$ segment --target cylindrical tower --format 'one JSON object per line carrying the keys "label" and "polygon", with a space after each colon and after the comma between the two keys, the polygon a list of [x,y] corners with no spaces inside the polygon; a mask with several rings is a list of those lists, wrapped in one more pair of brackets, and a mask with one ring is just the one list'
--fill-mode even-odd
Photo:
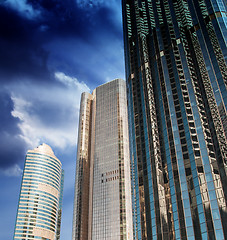
{"label": "cylindrical tower", "polygon": [[61,184],[61,175],[62,171],[61,166],[61,162],[57,159],[49,145],[43,144],[33,150],[29,150],[27,153],[25,163],[19,200],[17,216],[15,228],[14,239],[20,240],[37,239],[44,239],[53,240],[55,239],[59,200]]}

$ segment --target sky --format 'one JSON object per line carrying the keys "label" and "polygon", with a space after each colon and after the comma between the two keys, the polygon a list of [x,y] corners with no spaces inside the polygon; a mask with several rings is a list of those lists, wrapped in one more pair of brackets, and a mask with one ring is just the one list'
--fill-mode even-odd
{"label": "sky", "polygon": [[61,240],[71,239],[76,156],[80,98],[82,91],[90,92],[98,86],[116,78],[125,78],[124,67],[123,37],[121,7],[121,0],[0,0],[0,117],[0,228],[0,240],[7,240],[13,238],[17,207],[25,157],[27,150],[36,148],[40,144],[45,143],[51,146],[55,154],[60,160],[65,171],[65,179],[63,197],[63,210],[61,234]]}

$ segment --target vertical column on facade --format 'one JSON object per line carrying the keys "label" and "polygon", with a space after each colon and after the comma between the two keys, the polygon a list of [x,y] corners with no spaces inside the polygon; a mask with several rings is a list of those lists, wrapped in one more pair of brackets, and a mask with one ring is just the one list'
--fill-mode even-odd
{"label": "vertical column on facade", "polygon": [[64,180],[64,171],[62,168],[61,177],[61,182],[59,195],[59,199],[58,214],[56,229],[56,240],[60,240],[61,225],[62,211],[62,206],[63,196]]}
{"label": "vertical column on facade", "polygon": [[129,126],[131,126],[129,129],[130,146],[131,146],[130,150],[131,168],[131,181],[132,201],[133,221],[133,238],[134,240],[139,239],[141,239],[141,231],[139,231],[140,227],[138,224],[140,221],[140,207],[138,202],[137,199],[139,199],[138,184],[138,175],[137,162],[136,145],[135,134],[134,136],[135,128],[134,121],[133,108],[132,89],[131,84],[128,84],[127,91],[129,96],[128,101],[130,108],[128,109],[129,113]]}
{"label": "vertical column on facade", "polygon": [[146,150],[144,146],[143,148],[144,141],[142,141],[141,136],[144,140],[144,135],[142,134],[144,127],[138,123],[142,121],[141,115],[142,116],[141,90],[136,86],[140,84],[139,83],[138,78],[139,78],[139,74],[137,69],[139,65],[139,55],[134,53],[138,53],[139,51],[136,37],[137,33],[129,31],[133,29],[135,32],[136,26],[136,20],[137,16],[134,8],[131,8],[130,4],[126,5],[127,10],[127,14],[128,24],[127,28],[130,39],[128,43],[129,45],[129,51],[134,54],[130,54],[130,63],[131,75],[129,76],[130,80],[128,81],[129,85],[128,89],[131,93],[132,101],[131,109],[129,109],[129,113],[132,117],[132,124],[134,131],[132,134],[133,136],[133,140],[132,142],[134,146],[133,151],[137,151],[130,154],[134,157],[131,159],[135,162],[132,163],[135,169],[134,174],[135,183],[134,181],[136,199],[139,199],[139,201],[135,203],[135,210],[136,216],[133,217],[137,219],[136,224],[136,229],[134,229],[136,233],[136,239],[144,239],[151,238],[151,230],[149,201],[149,197],[148,186],[146,193],[145,190],[144,182],[147,181],[147,174],[144,175],[144,171],[147,171],[146,160],[146,154],[142,154],[142,149]]}
{"label": "vertical column on facade", "polygon": [[91,105],[92,112],[91,115],[91,138],[90,157],[90,174],[89,193],[89,208],[88,213],[89,211],[88,220],[88,240],[92,240],[92,229],[93,207],[93,187],[94,163],[94,159],[95,135],[95,126],[96,108],[96,90],[94,90],[92,94],[93,96],[93,97]]}
{"label": "vertical column on facade", "polygon": [[[166,112],[166,118],[168,129],[169,146],[171,155],[175,184],[175,188],[177,199],[177,206],[179,215],[180,229],[180,233],[182,238],[193,235],[193,231],[187,231],[192,227],[192,223],[189,220],[191,217],[189,199],[187,192],[182,193],[182,189],[186,190],[187,186],[187,178],[181,168],[186,166],[185,155],[179,151],[181,147],[181,143],[177,140],[179,137],[177,131],[177,127],[180,123],[182,129],[182,124],[179,122],[181,118],[181,114],[179,110],[179,101],[178,97],[177,92],[173,67],[171,63],[170,52],[170,40],[168,34],[171,29],[170,22],[167,22],[168,12],[169,11],[165,12],[164,5],[162,1],[153,2],[153,6],[156,24],[155,33],[155,45],[156,53],[158,64],[158,70],[159,76],[161,83],[163,96],[166,102],[165,104]],[[177,229],[176,233],[176,237],[179,237],[179,230]]]}
{"label": "vertical column on facade", "polygon": [[[169,186],[168,182],[164,182],[164,172],[165,162],[165,158],[162,158],[161,154],[161,150],[160,141],[161,136],[159,132],[160,128],[160,122],[158,122],[157,117],[158,107],[158,103],[155,99],[156,97],[155,93],[157,89],[156,88],[155,80],[154,75],[152,79],[152,77],[149,59],[148,49],[147,44],[150,38],[146,35],[149,33],[148,29],[149,23],[144,21],[144,27],[143,34],[146,33],[142,39],[142,50],[143,54],[142,54],[144,65],[144,83],[143,83],[146,95],[146,99],[148,99],[147,104],[147,111],[148,119],[150,119],[150,125],[148,121],[148,129],[151,134],[150,137],[150,142],[152,143],[150,149],[155,149],[153,151],[153,155],[155,158],[154,178],[155,178],[157,182],[158,196],[160,212],[161,223],[162,227],[161,231],[164,239],[169,237],[169,229],[170,231],[170,236],[173,231],[170,227],[172,218],[171,216],[168,221],[167,212],[167,202],[169,202],[170,206],[168,206],[168,213],[172,211],[171,207],[171,198],[167,197]],[[146,13],[149,17],[144,18],[144,20],[151,19],[148,12],[149,12],[144,3],[142,3],[144,10],[144,14],[146,8]]]}
{"label": "vertical column on facade", "polygon": [[[147,48],[148,53],[144,54],[149,56],[149,64],[152,80],[152,84],[154,89],[153,93],[156,107],[159,138],[163,171],[163,175],[165,194],[166,201],[169,238],[173,239],[178,236],[179,229],[175,226],[179,226],[179,220],[177,214],[173,214],[173,210],[172,206],[176,205],[176,199],[173,187],[174,185],[171,162],[169,147],[166,148],[164,143],[166,139],[162,136],[168,136],[166,129],[166,125],[164,113],[168,113],[164,110],[164,106],[167,107],[167,102],[164,104],[159,100],[166,97],[165,92],[162,98],[162,91],[164,91],[160,89],[164,87],[163,82],[160,87],[160,80],[163,79],[163,73],[161,69],[161,65],[160,58],[162,56],[163,52],[158,49],[163,47],[160,34],[157,34],[155,28],[157,23],[158,26],[161,22],[157,21],[160,10],[154,11],[151,1],[148,1],[146,6],[148,18],[149,33],[150,34],[146,36]],[[150,92],[148,87],[148,94],[147,99],[150,99]],[[149,86],[149,83],[146,84]],[[156,9],[155,5],[154,9]],[[167,152],[167,154],[164,153]]]}
{"label": "vertical column on facade", "polygon": [[88,93],[83,93],[81,97],[80,116],[78,135],[78,147],[77,158],[76,175],[74,204],[73,223],[73,240],[80,239],[88,239],[88,229],[89,207],[89,195],[90,173],[90,163],[91,131],[91,120],[92,112],[91,108],[92,104],[92,95]]}
{"label": "vertical column on facade", "polygon": [[[126,160],[129,159],[129,153],[128,130],[128,123],[127,119],[128,117],[126,101],[127,97],[126,96],[126,90],[125,85],[123,86],[121,81],[119,81],[119,93],[117,98],[118,132],[118,141],[119,163],[119,181],[120,213],[120,240],[132,239],[131,233],[132,231],[132,213],[131,204],[132,206],[131,197],[130,170],[129,172],[130,167],[129,162]],[[128,219],[128,221],[125,220]]]}

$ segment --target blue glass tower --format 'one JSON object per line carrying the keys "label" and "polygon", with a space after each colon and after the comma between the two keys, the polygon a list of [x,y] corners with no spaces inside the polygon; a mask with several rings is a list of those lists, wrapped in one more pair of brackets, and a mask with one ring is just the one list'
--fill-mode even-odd
{"label": "blue glass tower", "polygon": [[227,103],[227,50],[226,46],[227,36],[227,8],[225,0],[122,0],[123,14],[126,72],[128,99],[131,154],[131,166],[134,226],[134,239],[227,239],[227,210],[226,206],[227,196],[227,119],[226,111]]}

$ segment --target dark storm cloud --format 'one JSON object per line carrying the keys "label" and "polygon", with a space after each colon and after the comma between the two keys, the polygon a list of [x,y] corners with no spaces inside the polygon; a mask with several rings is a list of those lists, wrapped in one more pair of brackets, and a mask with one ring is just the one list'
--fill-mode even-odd
{"label": "dark storm cloud", "polygon": [[46,63],[48,53],[41,48],[40,43],[37,37],[37,29],[39,28],[39,24],[33,21],[28,20],[23,18],[19,15],[13,10],[0,6],[0,50],[1,54],[0,65],[0,73],[1,81],[7,81],[12,80],[15,76],[16,78],[25,77],[29,77],[42,79],[49,74],[47,70]]}
{"label": "dark storm cloud", "polygon": [[[72,0],[67,0],[63,1],[57,0],[47,0],[39,1],[32,0],[25,2],[33,9],[29,17],[26,15],[27,11],[22,9],[15,9],[6,4],[0,6],[0,51],[1,55],[0,66],[0,81],[6,81],[18,79],[41,80],[50,81],[53,75],[51,67],[55,68],[64,64],[61,59],[54,59],[54,66],[50,59],[61,51],[67,48],[67,40],[63,41],[70,38],[81,42],[85,42],[94,48],[98,45],[102,44],[108,38],[112,39],[117,38],[121,38],[121,29],[119,30],[114,23],[112,10],[106,7],[81,8]],[[77,51],[76,46],[67,52],[66,58],[70,58],[77,55]],[[50,43],[59,39],[61,43],[57,48],[49,47],[43,47]],[[75,69],[80,68],[75,65]],[[32,14],[34,11],[34,17]]]}
{"label": "dark storm cloud", "polygon": [[0,169],[5,169],[12,166],[17,163],[22,162],[23,162],[25,155],[25,144],[24,142],[19,136],[21,133],[18,127],[19,120],[13,117],[12,118],[11,112],[13,109],[13,103],[10,97],[7,93],[1,93],[0,96],[0,110],[1,114],[0,135]]}
{"label": "dark storm cloud", "polygon": [[75,0],[67,0],[63,1],[59,0],[47,0],[39,1],[35,0],[31,0],[27,2],[32,4],[33,8],[41,12],[41,17],[37,19],[42,25],[47,27],[47,30],[49,27],[49,33],[51,36],[58,35],[62,37],[74,36],[74,37],[89,41],[93,39],[98,34],[102,32],[103,33],[111,27],[111,31],[108,31],[108,34],[122,34],[121,29],[115,26],[113,18],[110,16],[113,16],[113,10],[105,5],[98,4],[97,6],[89,7],[89,3],[82,8],[77,5]]}

